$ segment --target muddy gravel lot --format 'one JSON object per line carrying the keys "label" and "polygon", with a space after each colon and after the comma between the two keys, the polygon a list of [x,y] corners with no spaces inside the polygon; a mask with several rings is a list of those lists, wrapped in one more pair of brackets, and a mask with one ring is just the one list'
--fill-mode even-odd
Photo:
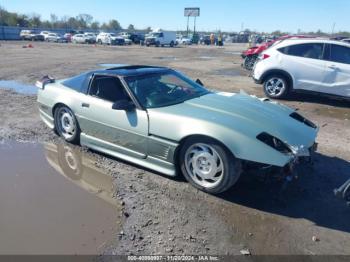
{"label": "muddy gravel lot", "polygon": [[[138,46],[119,47],[86,45],[33,43],[34,48],[22,48],[27,42],[1,42],[0,51],[0,212],[8,214],[0,222],[1,229],[7,227],[5,234],[0,234],[0,254],[52,253],[71,254],[225,254],[240,255],[243,249],[247,249],[252,255],[265,254],[350,254],[350,208],[341,196],[335,196],[334,191],[350,179],[350,102],[309,95],[295,95],[283,103],[296,109],[320,126],[318,140],[319,146],[313,164],[299,167],[297,178],[289,181],[254,170],[244,173],[237,184],[226,193],[216,196],[208,195],[193,188],[181,178],[173,179],[89,150],[66,144],[41,123],[38,115],[35,92],[28,92],[25,85],[20,93],[8,89],[16,86],[12,81],[32,86],[39,77],[48,74],[60,78],[70,77],[83,71],[99,68],[104,64],[147,64],[168,66],[181,71],[195,79],[199,78],[209,88],[231,92],[243,91],[258,96],[263,96],[262,87],[255,85],[247,72],[241,69],[240,51],[246,47],[238,44],[221,47],[194,46],[173,48],[150,48]],[[72,163],[78,165],[79,172],[73,174],[68,167]],[[33,239],[33,232],[42,232]]]}

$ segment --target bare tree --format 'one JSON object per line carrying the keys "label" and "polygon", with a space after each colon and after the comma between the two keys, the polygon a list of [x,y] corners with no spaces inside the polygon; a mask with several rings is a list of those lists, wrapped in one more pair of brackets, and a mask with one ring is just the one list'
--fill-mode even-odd
{"label": "bare tree", "polygon": [[130,24],[127,29],[129,31],[135,31],[135,28],[133,24]]}

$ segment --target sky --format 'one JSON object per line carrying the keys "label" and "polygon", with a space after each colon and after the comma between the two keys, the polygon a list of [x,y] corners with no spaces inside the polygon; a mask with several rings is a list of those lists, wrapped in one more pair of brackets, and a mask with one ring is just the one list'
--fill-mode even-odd
{"label": "sky", "polygon": [[[268,32],[279,30],[292,33],[297,33],[299,28],[303,32],[321,30],[325,32],[331,32],[334,24],[334,32],[343,31],[350,31],[350,21],[349,17],[350,5],[350,0],[232,0],[98,0],[57,0],[53,1],[45,0],[0,0],[0,6],[10,11],[26,14],[37,13],[44,19],[49,19],[52,12],[60,17],[63,15],[74,16],[83,13],[87,13],[93,16],[96,21],[105,22],[111,19],[117,19],[123,27],[133,24],[136,28],[143,29],[149,26],[153,28],[159,28],[171,30],[186,30],[188,20],[184,16],[184,7],[200,7],[200,15],[197,19],[197,30],[214,31],[218,30],[227,31],[240,31],[242,27],[246,29]],[[193,19],[190,19],[190,28],[193,28]]]}

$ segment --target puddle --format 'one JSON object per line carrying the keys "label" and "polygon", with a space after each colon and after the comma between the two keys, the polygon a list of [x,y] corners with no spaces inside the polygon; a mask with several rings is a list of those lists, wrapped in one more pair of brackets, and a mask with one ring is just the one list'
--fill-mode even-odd
{"label": "puddle", "polygon": [[241,72],[239,70],[231,69],[220,69],[215,71],[214,70],[214,74],[218,75],[229,76],[241,76]]}
{"label": "puddle", "polygon": [[98,66],[103,67],[113,68],[114,67],[119,67],[128,66],[128,64],[121,64],[105,63],[101,63],[99,64],[98,65]]}
{"label": "puddle", "polygon": [[226,51],[223,53],[227,54],[236,55],[241,55],[241,52],[235,51]]}
{"label": "puddle", "polygon": [[33,85],[29,85],[17,82],[18,81],[8,80],[0,80],[0,89],[9,89],[13,90],[18,93],[31,95],[33,94],[37,94],[37,87]]}
{"label": "puddle", "polygon": [[154,57],[154,59],[167,60],[177,60],[179,59],[173,56],[163,56],[161,57]]}
{"label": "puddle", "polygon": [[208,60],[215,59],[218,57],[210,56],[200,56],[199,59]]}
{"label": "puddle", "polygon": [[46,144],[42,145],[14,143],[0,145],[0,201],[1,211],[0,226],[1,230],[0,239],[0,254],[98,254],[111,244],[119,226],[119,221],[120,208],[117,201],[112,197],[114,190],[111,177],[95,167],[93,159],[67,145]]}

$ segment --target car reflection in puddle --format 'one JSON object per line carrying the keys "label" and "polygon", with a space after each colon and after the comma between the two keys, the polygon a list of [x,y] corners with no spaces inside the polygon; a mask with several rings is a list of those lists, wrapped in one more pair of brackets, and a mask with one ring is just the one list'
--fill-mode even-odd
{"label": "car reflection in puddle", "polygon": [[0,226],[1,230],[0,239],[0,254],[99,254],[114,243],[116,234],[120,227],[120,205],[113,197],[114,189],[111,176],[94,166],[94,159],[66,144],[59,145],[48,143],[41,145],[11,143],[0,146],[0,207],[1,213]]}
{"label": "car reflection in puddle", "polygon": [[46,158],[49,164],[59,173],[75,184],[111,204],[116,205],[116,200],[113,196],[115,190],[113,185],[112,176],[106,173],[95,165],[96,160],[88,156],[87,154],[72,146],[67,144],[61,144],[45,143],[44,145]]}

